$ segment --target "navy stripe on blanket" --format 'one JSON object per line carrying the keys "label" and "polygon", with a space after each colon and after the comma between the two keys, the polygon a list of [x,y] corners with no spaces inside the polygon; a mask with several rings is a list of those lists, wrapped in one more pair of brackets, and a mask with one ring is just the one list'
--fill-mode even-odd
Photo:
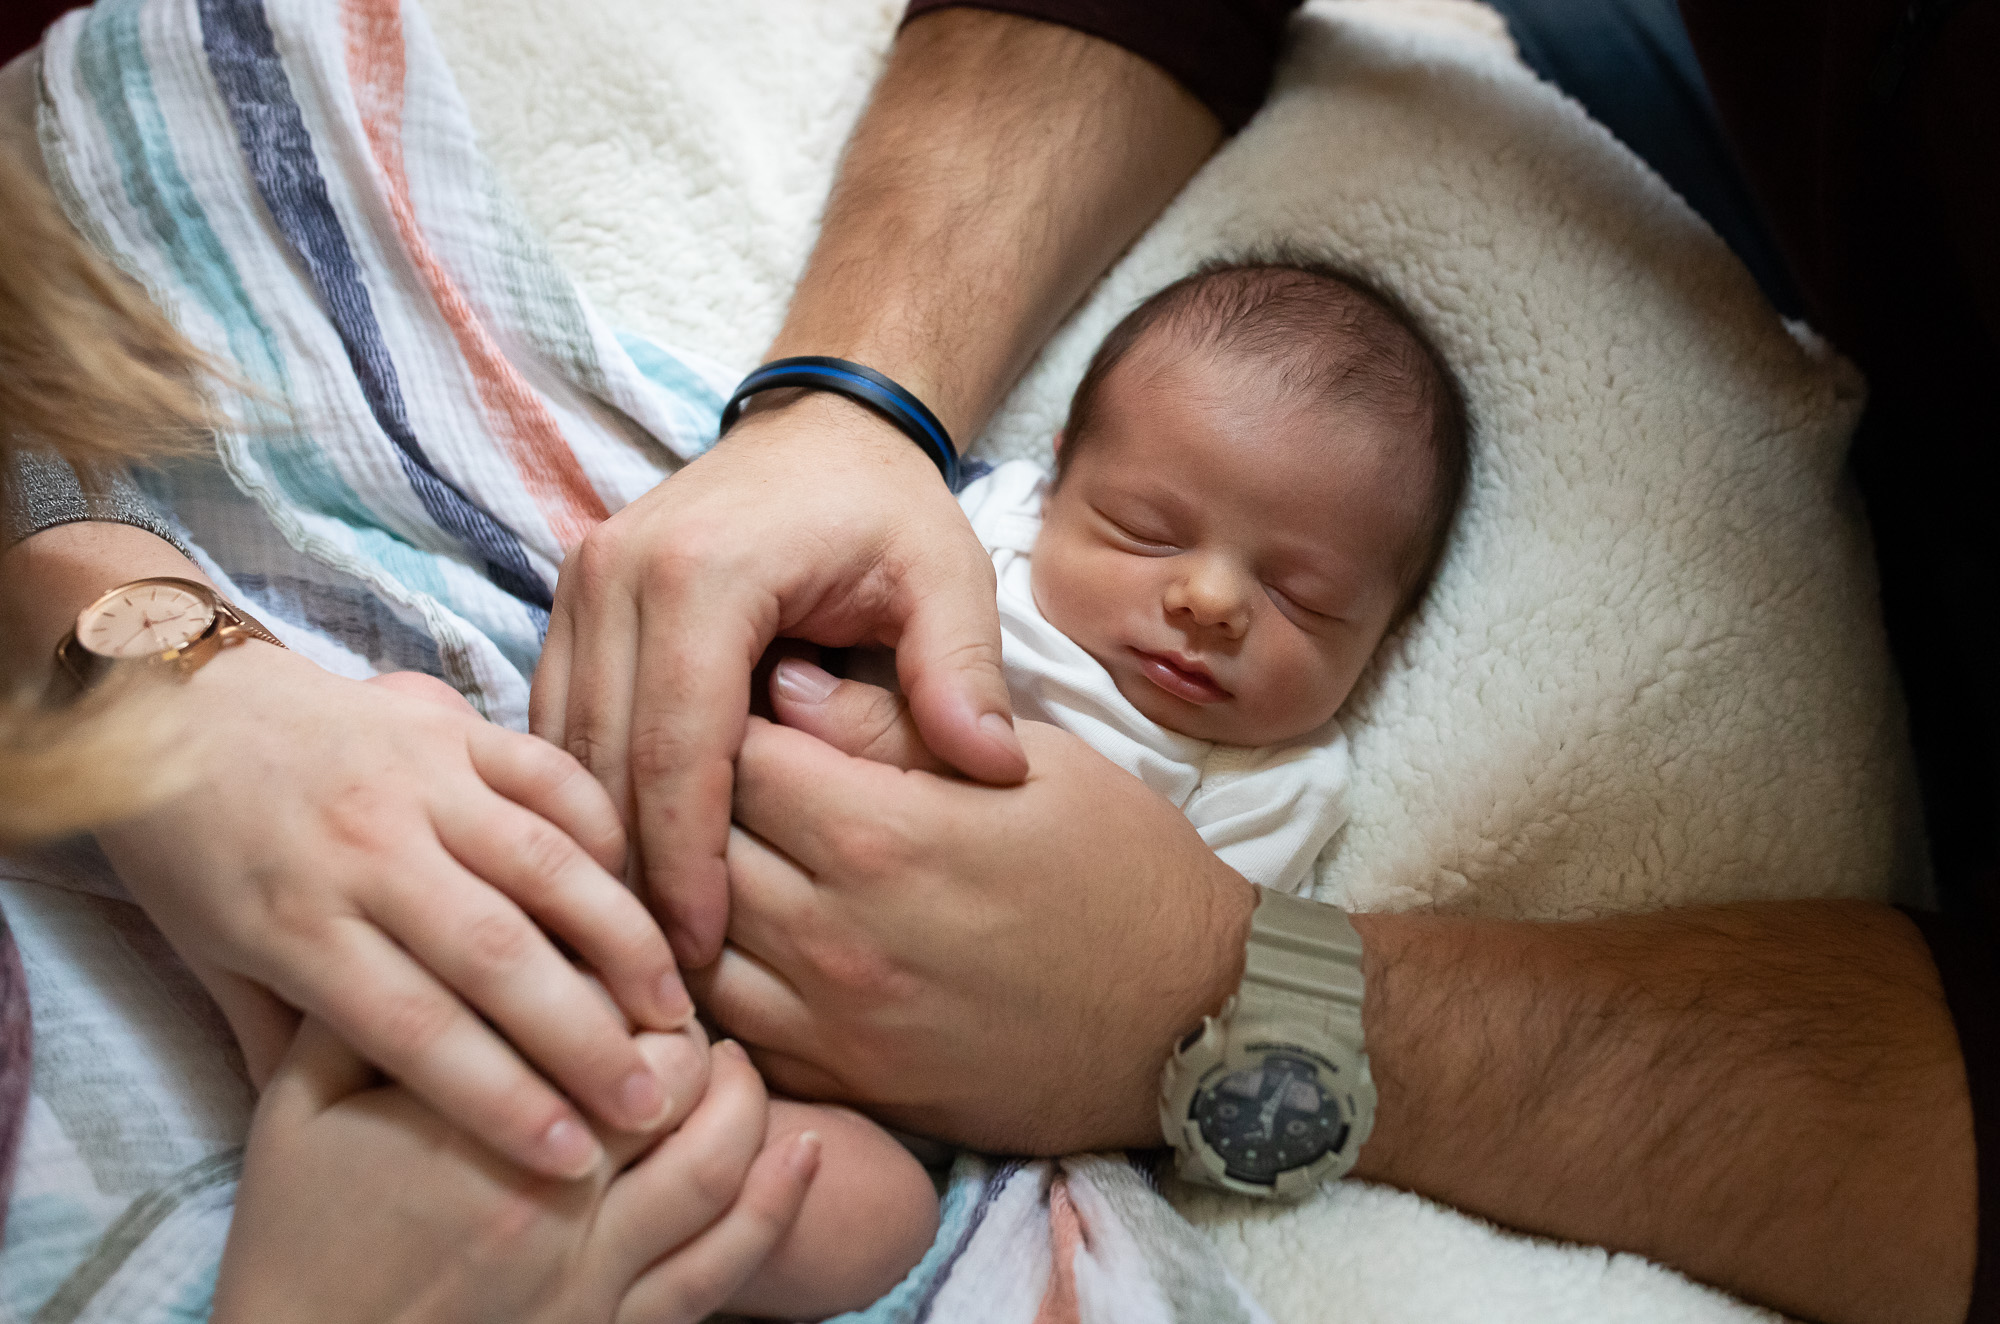
{"label": "navy stripe on blanket", "polygon": [[431,519],[479,555],[493,584],[546,613],[552,604],[551,591],[534,572],[518,539],[435,469],[411,427],[397,373],[359,267],[342,230],[260,0],[198,0],[204,50],[262,199],[289,244],[307,268],[377,422],[396,447],[403,471]]}

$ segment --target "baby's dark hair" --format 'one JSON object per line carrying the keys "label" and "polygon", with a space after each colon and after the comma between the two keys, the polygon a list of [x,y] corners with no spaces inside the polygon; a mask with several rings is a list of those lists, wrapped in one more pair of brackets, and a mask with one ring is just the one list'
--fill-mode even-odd
{"label": "baby's dark hair", "polygon": [[1288,251],[1236,260],[1214,260],[1152,295],[1119,322],[1096,351],[1074,395],[1057,458],[1057,484],[1092,427],[1103,383],[1136,346],[1157,329],[1188,349],[1245,354],[1271,363],[1285,389],[1314,404],[1361,403],[1409,410],[1427,420],[1429,497],[1391,630],[1415,611],[1441,562],[1467,480],[1470,444],[1467,410],[1457,380],[1407,308],[1388,292],[1351,270]]}

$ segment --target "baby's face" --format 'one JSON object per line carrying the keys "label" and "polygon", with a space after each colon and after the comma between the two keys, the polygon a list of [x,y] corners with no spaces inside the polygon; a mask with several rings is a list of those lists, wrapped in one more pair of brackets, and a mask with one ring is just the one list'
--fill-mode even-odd
{"label": "baby's face", "polygon": [[1387,628],[1402,595],[1402,574],[1423,514],[1413,425],[1358,406],[1310,411],[1269,404],[1274,390],[1262,366],[1212,355],[1148,353],[1143,343],[1102,384],[1093,425],[1050,498],[1031,563],[1034,598],[1046,618],[1108,670],[1121,693],[1152,721],[1189,736],[1243,746],[1269,745],[1308,733],[1328,720],[1344,701]]}

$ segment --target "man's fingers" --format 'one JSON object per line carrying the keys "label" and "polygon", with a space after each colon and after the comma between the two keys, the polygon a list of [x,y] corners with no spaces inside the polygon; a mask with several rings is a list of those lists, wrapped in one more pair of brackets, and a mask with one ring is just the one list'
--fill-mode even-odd
{"label": "man's fingers", "polygon": [[[436,869],[423,886],[392,889],[373,901],[367,916],[483,1016],[566,1093],[610,1125],[632,1130],[654,1124],[670,1100],[671,1086],[655,1076],[626,1029],[622,1018],[517,905],[461,868]],[[596,870],[572,845],[581,868]]]}
{"label": "man's fingers", "polygon": [[631,724],[631,770],[645,886],[684,970],[708,964],[720,950],[727,921],[727,885],[724,857],[734,763],[748,713],[750,672],[770,637],[768,620],[751,622],[744,604],[712,594],[705,580],[687,586],[665,606],[649,604],[641,623],[638,673]]}
{"label": "man's fingers", "polygon": [[568,709],[568,686],[574,637],[570,603],[562,592],[559,578],[557,599],[553,607],[541,654],[532,677],[529,704],[529,730],[534,736],[565,749],[564,730]]}
{"label": "man's fingers", "polygon": [[331,1029],[359,1052],[442,1114],[521,1166],[551,1177],[572,1178],[588,1173],[604,1153],[585,1120],[455,996],[368,922],[346,921],[338,942],[346,958],[329,966],[325,986],[312,991]]}
{"label": "man's fingers", "polygon": [[954,769],[926,746],[907,705],[900,696],[876,686],[840,679],[802,658],[781,660],[772,673],[771,693],[775,715],[782,724],[813,735],[849,755],[903,768],[948,773]]}
{"label": "man's fingers", "polygon": [[475,770],[491,789],[548,820],[574,840],[606,871],[622,878],[626,862],[626,835],[618,807],[604,788],[577,759],[546,741],[487,724],[470,729],[469,750]]}
{"label": "man's fingers", "polygon": [[[551,675],[551,692],[558,676],[562,679],[565,703],[559,719],[560,738],[552,741],[583,765],[601,783],[621,816],[629,816],[633,809],[629,739],[637,661],[634,655],[639,606],[625,593],[607,589],[595,594],[578,593],[573,608],[570,649]],[[586,573],[588,544],[564,564],[564,581]],[[627,830],[636,836],[638,828],[626,818]],[[549,722],[558,721],[552,710]]]}
{"label": "man's fingers", "polygon": [[796,1222],[820,1162],[820,1141],[816,1133],[808,1131],[783,1141],[760,1154],[745,1179],[739,1199],[723,1217],[693,1241],[647,1272],[629,1291],[616,1316],[617,1324],[692,1324],[721,1309],[758,1268],[766,1262]]}
{"label": "man's fingers", "polygon": [[935,577],[928,588],[910,587],[916,601],[896,640],[898,677],[925,744],[954,768],[977,780],[996,785],[1014,785],[1028,776],[1028,762],[1012,724],[1011,700],[1001,668],[1001,638],[991,564],[983,553],[965,563],[954,577]]}
{"label": "man's fingers", "polygon": [[[461,865],[514,903],[572,949],[604,984],[614,1000],[635,1023],[656,1030],[672,1030],[685,1023],[693,1010],[660,927],[637,898],[553,824],[511,802],[490,797],[469,806],[457,801],[439,805],[432,813],[439,840]],[[609,1120],[628,1124],[640,1120],[613,1114]]]}
{"label": "man's fingers", "polygon": [[710,1050],[708,1089],[682,1126],[616,1179],[605,1196],[600,1217],[615,1247],[613,1258],[623,1268],[633,1272],[691,1238],[723,1214],[738,1197],[744,1177],[764,1141],[767,1097],[762,1083],[741,1047],[725,1040]]}
{"label": "man's fingers", "polygon": [[836,863],[854,869],[895,866],[898,849],[911,835],[901,829],[930,808],[929,792],[963,786],[921,771],[908,772],[851,757],[818,738],[786,727],[750,718],[737,764],[734,807],[736,821],[816,877]]}
{"label": "man's fingers", "polygon": [[759,1049],[806,1050],[816,1042],[811,1014],[797,990],[765,963],[733,946],[726,946],[718,960],[699,973],[699,987],[705,1011],[725,1032],[757,1045]]}

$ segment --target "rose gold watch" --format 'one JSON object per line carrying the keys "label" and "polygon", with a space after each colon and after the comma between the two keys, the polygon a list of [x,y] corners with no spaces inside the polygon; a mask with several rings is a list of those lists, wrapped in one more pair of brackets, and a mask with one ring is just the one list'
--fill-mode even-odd
{"label": "rose gold watch", "polygon": [[191,674],[222,650],[253,639],[284,647],[266,627],[201,583],[183,578],[159,577],[136,580],[111,589],[79,612],[76,625],[55,648],[59,679],[65,677],[79,690],[92,684],[115,662],[129,662],[172,667],[181,675]]}

